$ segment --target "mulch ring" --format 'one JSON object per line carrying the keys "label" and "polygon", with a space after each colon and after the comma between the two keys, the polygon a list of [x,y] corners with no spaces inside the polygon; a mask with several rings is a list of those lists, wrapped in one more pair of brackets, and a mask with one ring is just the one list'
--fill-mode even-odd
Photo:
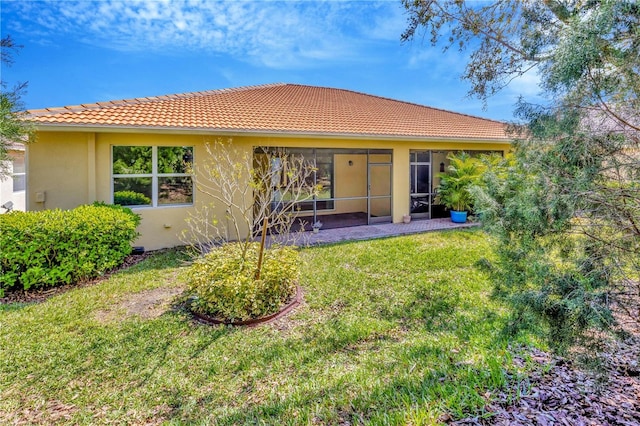
{"label": "mulch ring", "polygon": [[[456,421],[441,418],[451,425],[466,426],[477,425],[544,426],[561,425],[640,426],[640,323],[638,319],[640,305],[637,305],[632,314],[617,312],[617,317],[620,324],[620,331],[626,332],[626,336],[620,340],[607,342],[599,353],[602,365],[598,375],[582,370],[573,362],[538,350],[530,351],[531,358],[542,365],[550,366],[550,370],[544,374],[541,370],[529,378],[526,394],[517,401],[510,403],[506,392],[499,393],[497,400],[484,407],[490,418],[470,417]],[[514,357],[514,362],[524,362],[522,358]]]}
{"label": "mulch ring", "polygon": [[221,319],[193,311],[190,311],[193,316],[197,321],[210,325],[223,325],[236,326],[255,327],[264,324],[272,323],[286,316],[295,308],[303,302],[303,292],[301,286],[296,286],[296,292],[292,298],[277,312],[262,317],[245,320],[231,321]]}
{"label": "mulch ring", "polygon": [[107,279],[112,275],[122,270],[130,267],[157,253],[158,252],[146,252],[139,255],[131,255],[127,256],[121,265],[113,269],[98,277],[76,283],[63,285],[44,289],[35,289],[26,291],[21,289],[15,290],[5,290],[4,296],[0,298],[0,304],[23,303],[40,303],[45,301],[49,298],[76,288],[88,287]]}

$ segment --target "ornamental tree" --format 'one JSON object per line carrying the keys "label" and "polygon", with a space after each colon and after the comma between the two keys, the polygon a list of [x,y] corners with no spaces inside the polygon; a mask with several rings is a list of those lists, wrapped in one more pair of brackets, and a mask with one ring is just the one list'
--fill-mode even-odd
{"label": "ornamental tree", "polygon": [[459,1],[402,0],[409,13],[409,26],[401,38],[408,40],[425,31],[433,44],[446,40],[446,48],[457,47],[470,53],[463,78],[472,85],[469,94],[485,101],[516,78],[530,72],[538,73],[544,105],[532,105],[521,99],[514,113],[524,124],[514,126],[514,162],[487,173],[484,189],[476,188],[476,207],[482,211],[487,228],[497,239],[498,261],[491,265],[496,284],[496,293],[515,305],[519,322],[531,316],[548,324],[550,341],[559,349],[565,349],[592,328],[609,329],[614,322],[610,308],[634,309],[631,300],[640,298],[640,53],[640,4],[632,1],[608,0],[582,2],[553,0],[526,2],[506,0],[478,4]]}

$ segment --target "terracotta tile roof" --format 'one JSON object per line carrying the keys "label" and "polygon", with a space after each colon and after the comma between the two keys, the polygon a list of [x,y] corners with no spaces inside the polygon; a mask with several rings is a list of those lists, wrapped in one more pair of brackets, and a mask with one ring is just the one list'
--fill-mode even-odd
{"label": "terracotta tile roof", "polygon": [[468,138],[475,139],[508,140],[504,123],[471,116],[347,90],[291,84],[265,85],[124,100],[28,111],[31,120],[44,127],[55,126],[168,129],[203,131],[273,133],[294,134],[421,138]]}

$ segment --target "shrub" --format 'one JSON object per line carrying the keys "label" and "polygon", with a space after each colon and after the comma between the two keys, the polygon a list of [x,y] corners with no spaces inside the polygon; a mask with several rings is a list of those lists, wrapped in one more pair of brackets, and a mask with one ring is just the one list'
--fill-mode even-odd
{"label": "shrub", "polygon": [[484,170],[484,165],[480,159],[472,157],[463,151],[459,153],[451,153],[448,157],[450,164],[446,173],[439,173],[440,183],[438,189],[437,202],[443,204],[449,209],[456,211],[463,211],[472,210],[474,199],[470,189],[473,186],[479,184]]}
{"label": "shrub", "polygon": [[132,191],[118,191],[114,193],[114,204],[124,206],[133,206],[146,205],[151,204],[151,199],[141,193]]}
{"label": "shrub", "polygon": [[276,247],[265,250],[260,279],[255,279],[258,258],[259,244],[229,243],[213,250],[194,262],[187,272],[188,292],[192,298],[191,309],[196,312],[213,316],[219,319],[232,321],[245,320],[256,318],[277,312],[295,293],[297,280],[299,276],[299,253],[291,247]]}
{"label": "shrub", "polygon": [[136,228],[140,221],[140,217],[127,208],[102,204],[93,204],[79,207],[71,211],[49,210],[37,212],[16,212],[0,215],[0,245],[2,252],[0,259],[0,295],[4,294],[4,290],[20,286],[24,289],[53,286],[72,282],[101,275],[105,271],[118,266],[131,251],[131,243],[138,235]]}

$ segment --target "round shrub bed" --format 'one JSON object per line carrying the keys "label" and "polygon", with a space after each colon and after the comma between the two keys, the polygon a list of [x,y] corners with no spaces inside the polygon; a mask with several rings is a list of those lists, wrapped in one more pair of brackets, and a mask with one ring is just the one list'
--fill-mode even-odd
{"label": "round shrub bed", "polygon": [[290,247],[275,247],[265,250],[259,279],[256,279],[258,269],[259,243],[229,243],[211,251],[201,258],[196,260],[186,273],[186,279],[188,287],[189,307],[193,312],[226,323],[240,323],[259,318],[266,317],[278,312],[294,299],[296,292],[296,285],[299,275],[299,267],[300,261],[298,252]]}

